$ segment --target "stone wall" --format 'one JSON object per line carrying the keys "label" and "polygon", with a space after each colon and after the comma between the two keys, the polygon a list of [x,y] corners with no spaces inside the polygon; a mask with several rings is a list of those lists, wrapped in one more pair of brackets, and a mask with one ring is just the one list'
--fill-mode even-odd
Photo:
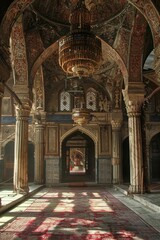
{"label": "stone wall", "polygon": [[102,158],[98,159],[98,183],[105,183],[110,184],[112,180],[112,171],[111,158]]}
{"label": "stone wall", "polygon": [[59,159],[60,158],[54,157],[56,158],[52,157],[48,157],[45,159],[46,163],[46,184],[47,186],[51,186],[59,183],[60,182],[59,175],[60,177],[59,173],[59,169],[60,171],[59,166],[60,165],[59,162],[60,162]]}

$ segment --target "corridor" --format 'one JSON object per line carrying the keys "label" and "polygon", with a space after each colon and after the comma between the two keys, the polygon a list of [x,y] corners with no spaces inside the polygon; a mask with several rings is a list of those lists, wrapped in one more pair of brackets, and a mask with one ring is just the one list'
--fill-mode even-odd
{"label": "corridor", "polygon": [[[14,208],[2,215],[0,219],[1,225],[0,236],[0,240],[10,240],[12,239],[19,240],[23,239],[28,240],[47,240],[45,239],[54,240],[97,240],[101,239],[106,240],[124,239],[147,240],[160,240],[160,234],[127,206],[127,203],[138,208],[138,203],[124,196],[124,203],[118,199],[120,194],[113,190],[100,187],[99,188],[95,187],[62,187],[60,188],[44,188],[34,195]],[[145,209],[147,210],[141,208],[140,210],[147,215],[152,211]]]}

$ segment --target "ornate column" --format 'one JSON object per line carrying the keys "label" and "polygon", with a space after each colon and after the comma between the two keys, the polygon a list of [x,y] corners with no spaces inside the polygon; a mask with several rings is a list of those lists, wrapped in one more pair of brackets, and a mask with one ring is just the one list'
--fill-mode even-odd
{"label": "ornate column", "polygon": [[111,121],[112,129],[112,157],[113,175],[113,183],[116,184],[120,183],[121,181],[122,175],[122,171],[121,154],[121,129],[122,121],[120,120],[113,120]]}
{"label": "ornate column", "polygon": [[141,118],[140,120],[141,112],[141,108],[143,101],[144,97],[141,84],[139,84],[139,88],[137,91],[137,93],[133,93],[133,88],[132,93],[128,93],[124,91],[123,92],[124,98],[126,105],[126,106],[128,118],[129,140],[130,156],[130,181],[129,192],[132,193],[139,193],[143,191],[143,162],[142,145]]}
{"label": "ornate column", "polygon": [[43,184],[44,182],[44,135],[45,127],[43,121],[43,116],[40,114],[36,116],[35,123],[35,183],[38,184]]}
{"label": "ornate column", "polygon": [[16,120],[15,137],[15,141],[14,168],[14,183],[13,181],[14,186],[14,190],[16,193],[20,193],[24,194],[28,193],[29,189],[28,184],[28,122],[30,110],[29,106],[25,106],[18,104],[15,105],[16,115]]}
{"label": "ornate column", "polygon": [[0,116],[1,116],[2,102],[2,101],[4,94],[4,86],[0,81]]}
{"label": "ornate column", "polygon": [[[0,182],[2,182],[3,176],[2,172],[3,174],[3,166],[4,162],[3,164],[2,149],[2,144],[1,146],[2,138],[2,132],[0,131]],[[4,93],[4,85],[3,87],[2,83],[0,83],[0,115],[1,117],[2,102],[3,97]],[[1,130],[1,120],[0,122],[0,128]]]}

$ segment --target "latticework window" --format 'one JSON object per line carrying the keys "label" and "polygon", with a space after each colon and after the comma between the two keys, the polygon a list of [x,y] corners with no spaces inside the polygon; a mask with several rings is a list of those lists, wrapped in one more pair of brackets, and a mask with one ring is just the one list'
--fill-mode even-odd
{"label": "latticework window", "polygon": [[62,93],[61,91],[60,98],[60,111],[70,111],[71,107],[71,97],[69,93],[64,91]]}
{"label": "latticework window", "polygon": [[86,95],[86,105],[87,109],[89,109],[93,111],[97,111],[97,93],[95,91],[91,90],[89,90]]}

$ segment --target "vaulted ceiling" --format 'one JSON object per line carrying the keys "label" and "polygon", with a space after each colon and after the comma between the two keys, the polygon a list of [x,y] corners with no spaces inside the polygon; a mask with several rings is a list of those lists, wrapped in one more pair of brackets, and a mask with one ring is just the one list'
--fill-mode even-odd
{"label": "vaulted ceiling", "polygon": [[[153,56],[151,55],[151,60],[146,63],[147,58],[153,50],[153,40],[150,27],[145,18],[137,8],[127,0],[86,0],[85,3],[91,14],[91,30],[102,40],[102,47],[103,57],[100,65],[95,74],[89,78],[85,79],[85,84],[91,85],[104,90],[108,96],[112,95],[113,86],[117,81],[121,80],[122,87],[124,77],[123,68],[125,67],[129,75],[129,81],[133,82],[138,80],[142,82],[142,73],[143,69],[152,68],[151,61]],[[42,64],[44,79],[46,93],[50,93],[56,89],[61,88],[64,83],[66,76],[59,65],[58,60],[58,40],[65,35],[69,33],[70,29],[69,18],[70,11],[78,4],[79,0],[52,0],[18,1],[2,0],[0,8],[1,34],[0,41],[2,50],[2,45],[7,48],[9,43],[10,31],[16,20],[13,16],[14,11],[17,11],[16,17],[22,14],[23,18],[23,25],[28,62],[29,80],[29,85],[32,86],[35,74],[35,63]],[[152,2],[160,13],[160,0],[153,0]],[[4,47],[1,56],[5,57]],[[36,61],[41,55],[41,61]]]}

